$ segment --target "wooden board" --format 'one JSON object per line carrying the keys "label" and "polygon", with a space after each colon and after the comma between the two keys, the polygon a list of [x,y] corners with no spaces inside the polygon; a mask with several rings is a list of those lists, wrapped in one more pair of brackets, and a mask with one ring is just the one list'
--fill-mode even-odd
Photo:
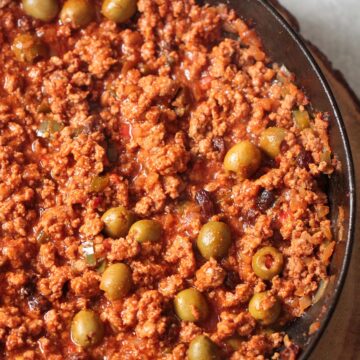
{"label": "wooden board", "polygon": [[[360,359],[360,242],[356,240],[360,238],[360,226],[357,226],[355,233],[355,241],[349,270],[341,297],[331,321],[313,354],[309,360],[356,360]],[[331,63],[322,52],[311,43],[306,41],[309,47],[321,68],[329,83],[333,91],[343,117],[351,145],[356,175],[356,187],[359,189],[357,199],[358,208],[360,205],[360,101],[348,85],[341,73],[333,68]],[[294,17],[275,0],[269,0],[287,20],[290,25],[298,32],[300,31],[298,23]],[[360,225],[360,211],[357,211],[356,223]]]}

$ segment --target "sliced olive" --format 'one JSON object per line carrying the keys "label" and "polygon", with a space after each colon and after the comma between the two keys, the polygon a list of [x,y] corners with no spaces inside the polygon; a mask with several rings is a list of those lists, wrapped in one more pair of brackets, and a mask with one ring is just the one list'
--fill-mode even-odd
{"label": "sliced olive", "polygon": [[22,0],[23,8],[24,12],[28,15],[36,19],[44,21],[50,21],[56,17],[58,13],[59,9],[59,5],[57,0]]}
{"label": "sliced olive", "polygon": [[241,141],[232,147],[227,153],[224,159],[224,168],[229,171],[237,173],[239,177],[244,179],[248,178],[256,172],[260,166],[261,162],[261,152],[256,145],[253,144],[249,141]]}
{"label": "sliced olive", "polygon": [[207,259],[214,258],[219,258],[224,257],[227,253],[230,247],[231,243],[231,234],[230,229],[228,225],[222,222],[210,221],[202,227],[198,236],[197,241],[197,246],[202,256]]}
{"label": "sliced olive", "polygon": [[147,241],[152,242],[157,242],[161,238],[162,232],[162,227],[160,223],[154,220],[150,220],[144,219],[145,220],[140,220],[134,223],[131,227],[129,231],[129,235],[133,237],[137,242],[142,243]]}
{"label": "sliced olive", "polygon": [[278,299],[273,295],[272,295],[267,291],[255,294],[254,294],[252,298],[249,303],[249,311],[252,317],[264,325],[269,325],[274,323],[278,318],[280,314],[281,310],[281,305]]}
{"label": "sliced olive", "polygon": [[109,183],[109,176],[107,175],[103,176],[95,176],[92,180],[90,186],[90,191],[93,192],[101,192],[105,190]]}
{"label": "sliced olive", "polygon": [[128,20],[136,13],[137,7],[136,0],[104,0],[101,11],[104,16],[108,19],[118,23],[126,22]]}
{"label": "sliced olive", "polygon": [[175,311],[177,315],[181,320],[185,321],[194,322],[203,320],[207,318],[209,311],[207,302],[203,294],[194,288],[189,288],[182,291],[177,294],[174,301]]}
{"label": "sliced olive", "polygon": [[83,347],[87,347],[98,344],[103,338],[104,334],[104,328],[102,323],[98,316],[93,311],[89,310],[82,310],[76,314],[72,321],[71,328],[71,338],[74,343],[79,346]]}
{"label": "sliced olive", "polygon": [[12,49],[14,53],[17,60],[23,62],[29,63],[33,63],[37,59],[46,57],[47,53],[47,49],[44,43],[36,36],[28,33],[23,33],[25,34],[20,34],[16,36],[12,45]]}
{"label": "sliced olive", "polygon": [[211,340],[207,336],[203,335],[199,335],[191,341],[188,351],[187,355],[189,360],[221,360],[222,358],[219,347]]}
{"label": "sliced olive", "polygon": [[252,259],[252,268],[256,275],[265,280],[271,280],[275,276],[281,273],[283,266],[283,257],[282,253],[275,248],[269,246],[259,249],[255,254]]}
{"label": "sliced olive", "polygon": [[126,236],[129,230],[129,229],[133,222],[134,218],[132,214],[123,206],[112,208],[106,211],[101,218],[104,223],[104,230],[107,235],[113,238],[117,238]]}
{"label": "sliced olive", "polygon": [[106,296],[111,300],[116,300],[125,297],[129,292],[132,286],[132,274],[130,268],[126,264],[122,263],[117,263],[110,266],[103,272],[100,287],[101,290],[105,291]]}
{"label": "sliced olive", "polygon": [[83,27],[87,25],[94,19],[95,13],[95,9],[94,4],[87,0],[67,0],[64,4],[60,14],[60,18],[63,23],[69,23],[75,28],[79,27]]}
{"label": "sliced olive", "polygon": [[302,130],[310,127],[310,117],[308,112],[304,110],[304,111],[297,110],[293,112],[293,116],[295,120],[297,127]]}
{"label": "sliced olive", "polygon": [[285,129],[276,127],[269,127],[262,132],[260,137],[260,141],[259,143],[260,147],[266,154],[272,158],[274,158],[279,154],[281,149],[281,145],[285,138],[287,133]]}

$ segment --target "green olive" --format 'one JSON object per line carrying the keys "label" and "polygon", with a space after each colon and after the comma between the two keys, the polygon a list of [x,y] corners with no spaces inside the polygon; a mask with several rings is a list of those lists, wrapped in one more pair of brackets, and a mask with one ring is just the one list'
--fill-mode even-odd
{"label": "green olive", "polygon": [[266,129],[261,133],[261,134],[259,143],[260,147],[266,154],[272,158],[275,158],[279,154],[281,149],[281,145],[285,138],[287,133],[285,129],[276,127],[270,127]]}
{"label": "green olive", "polygon": [[293,111],[293,116],[295,120],[297,127],[301,130],[305,129],[310,127],[310,118],[309,114],[305,109],[304,111],[296,110],[297,111]]}
{"label": "green olive", "polygon": [[202,227],[198,236],[197,241],[197,246],[202,256],[207,259],[214,258],[220,258],[224,257],[227,253],[231,245],[231,234],[230,229],[228,225],[222,222],[210,221]]}
{"label": "green olive", "polygon": [[144,219],[145,220],[140,220],[134,223],[131,227],[129,231],[129,235],[133,237],[137,242],[142,243],[147,241],[152,242],[157,242],[161,238],[162,232],[162,227],[160,223],[154,220],[150,220]]}
{"label": "green olive", "polygon": [[205,335],[199,335],[191,341],[188,351],[187,355],[189,360],[218,360],[222,359],[220,352],[220,350],[216,344]]}
{"label": "green olive", "polygon": [[261,163],[261,152],[258,147],[253,144],[249,141],[241,141],[232,147],[227,153],[224,159],[224,168],[229,171],[237,173],[239,177],[244,179],[248,178],[254,174],[259,168]]}
{"label": "green olive", "polygon": [[76,314],[72,321],[71,328],[71,338],[74,343],[79,346],[86,347],[98,344],[103,338],[104,334],[104,328],[102,323],[97,314],[96,314],[91,310],[82,310]]}
{"label": "green olive", "polygon": [[283,257],[282,253],[275,248],[270,246],[262,248],[256,252],[252,259],[252,266],[253,270],[257,276],[264,280],[271,280],[275,276],[281,273],[283,266]]}
{"label": "green olive", "polygon": [[117,238],[126,236],[129,230],[129,229],[133,222],[133,216],[124,206],[118,206],[120,207],[111,208],[104,213],[101,218],[104,223],[104,230],[107,235],[113,238]]}
{"label": "green olive", "polygon": [[95,13],[95,9],[94,5],[88,0],[67,0],[64,4],[60,14],[60,18],[63,23],[69,23],[76,28],[79,27],[83,27],[90,23],[94,19]]}
{"label": "green olive", "polygon": [[182,291],[177,294],[174,301],[175,311],[177,315],[181,320],[185,321],[194,322],[203,320],[207,318],[209,311],[208,305],[206,300],[202,293],[194,288],[189,288]]}
{"label": "green olive", "polygon": [[252,317],[264,325],[269,325],[274,323],[278,318],[280,314],[281,310],[281,305],[278,299],[267,291],[255,294],[254,294],[252,298],[249,303],[249,311]]}
{"label": "green olive", "polygon": [[129,292],[132,286],[132,274],[130,268],[126,264],[122,263],[117,263],[110,266],[103,272],[100,285],[100,289],[104,291],[107,297],[111,300],[117,300],[126,296]]}
{"label": "green olive", "polygon": [[57,0],[22,0],[23,9],[26,14],[36,19],[44,21],[50,21],[54,19],[57,15],[59,10],[59,5]]}
{"label": "green olive", "polygon": [[108,19],[118,23],[122,23],[128,20],[136,13],[137,7],[136,0],[104,0],[101,11],[104,16]]}
{"label": "green olive", "polygon": [[47,49],[44,43],[36,36],[28,33],[23,33],[25,34],[20,34],[16,36],[12,45],[12,49],[14,53],[17,60],[23,62],[32,63],[39,58],[46,57],[47,53]]}

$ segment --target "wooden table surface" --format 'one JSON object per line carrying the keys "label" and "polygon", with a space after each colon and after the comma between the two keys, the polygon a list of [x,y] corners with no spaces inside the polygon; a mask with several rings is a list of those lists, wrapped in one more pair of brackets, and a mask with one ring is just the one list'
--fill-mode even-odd
{"label": "wooden table surface", "polygon": [[[356,225],[355,238],[349,272],[347,276],[346,282],[334,315],[311,360],[321,359],[328,360],[351,360],[360,359],[360,243],[357,241],[360,235],[360,227]],[[318,61],[331,86],[345,122],[351,145],[356,175],[357,200],[358,208],[356,219],[356,223],[359,223],[360,219],[359,205],[360,199],[360,102],[346,85],[346,83],[342,82],[334,71],[330,69],[324,61],[318,58]],[[315,56],[318,54],[315,49]]]}
{"label": "wooden table surface", "polygon": [[[309,360],[360,360],[360,243],[358,240],[360,236],[360,226],[356,226],[354,244],[350,266],[344,288],[334,314],[325,332],[315,350]],[[349,87],[340,72],[334,69],[328,59],[322,54],[320,50],[308,42],[309,47],[316,59],[328,81],[333,91],[343,117],[351,145],[353,158],[355,166],[358,209],[356,219],[356,223],[360,224],[360,101]],[[296,19],[278,4],[276,0],[268,0],[275,5],[296,31],[300,31]]]}
{"label": "wooden table surface", "polygon": [[[335,312],[328,327],[317,348],[310,360],[353,360],[360,359],[360,242],[358,241],[360,234],[360,227],[356,225],[354,244],[350,266],[343,291]],[[360,214],[359,210],[360,198],[360,102],[346,85],[328,65],[329,65],[317,56],[318,53],[316,49],[314,53],[320,65],[331,86],[343,117],[351,145],[356,175],[357,200],[358,208],[356,219],[356,223],[360,223]]]}

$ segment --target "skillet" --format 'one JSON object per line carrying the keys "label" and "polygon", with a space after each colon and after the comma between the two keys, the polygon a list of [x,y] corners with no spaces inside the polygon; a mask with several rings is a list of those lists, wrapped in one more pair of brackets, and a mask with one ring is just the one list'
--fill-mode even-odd
{"label": "skillet", "polygon": [[[283,64],[296,75],[296,83],[304,88],[306,95],[310,98],[313,108],[329,115],[330,127],[330,143],[334,153],[341,162],[341,168],[325,180],[330,203],[332,229],[334,238],[337,242],[329,270],[331,278],[320,300],[309,309],[303,316],[287,326],[286,330],[290,337],[301,349],[299,360],[308,359],[326,328],[334,311],[344,284],[350,259],[353,240],[355,216],[355,199],[354,170],[350,147],[344,124],[335,99],[325,78],[317,64],[301,38],[289,25],[273,6],[265,0],[228,0],[224,2],[247,22],[255,25],[255,29],[262,39],[265,50],[270,57],[272,61]],[[319,322],[319,329],[309,336],[309,329],[312,324]],[[201,2],[215,5],[224,1],[209,0]]]}

